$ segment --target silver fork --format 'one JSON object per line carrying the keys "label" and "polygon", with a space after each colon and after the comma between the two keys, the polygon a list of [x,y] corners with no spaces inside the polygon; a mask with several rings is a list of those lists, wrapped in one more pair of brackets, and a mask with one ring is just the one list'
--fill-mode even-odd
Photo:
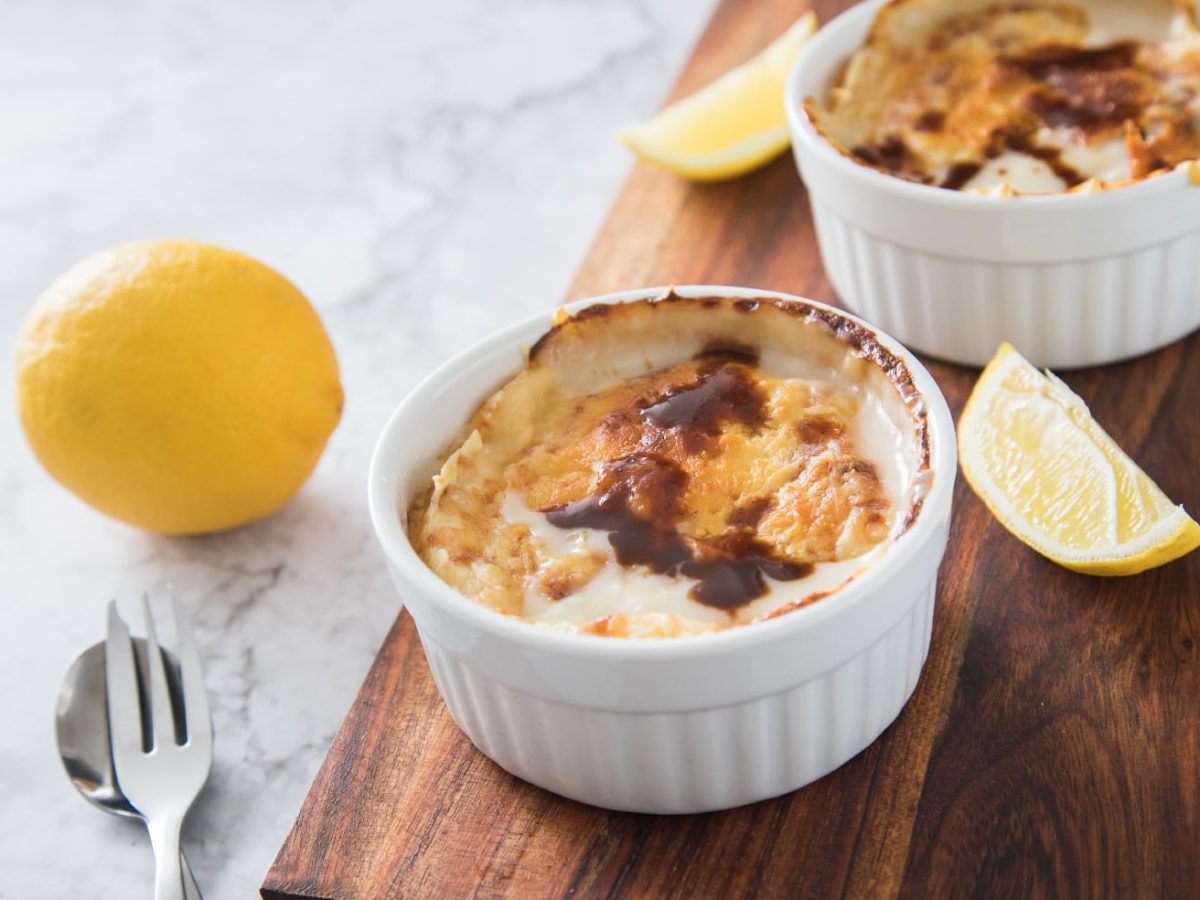
{"label": "silver fork", "polygon": [[[212,754],[212,730],[197,649],[173,602],[167,607],[174,620],[181,680],[179,695],[184,709],[173,709],[166,672],[147,598],[143,597],[147,666],[145,676],[138,669],[128,627],[118,614],[115,603],[110,601],[105,652],[108,711],[114,765],[117,781],[128,800],[146,818],[155,857],[155,900],[183,900],[183,888],[179,841],[184,817],[209,776]],[[176,719],[183,721],[186,737],[183,743],[177,742]]]}

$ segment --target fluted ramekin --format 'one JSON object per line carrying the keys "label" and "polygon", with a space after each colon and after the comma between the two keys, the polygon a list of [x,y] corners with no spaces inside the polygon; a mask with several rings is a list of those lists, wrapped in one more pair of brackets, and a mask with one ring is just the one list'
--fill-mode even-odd
{"label": "fluted ramekin", "polygon": [[1065,369],[1102,364],[1146,353],[1180,338],[1200,326],[1200,188],[1194,163],[1134,185],[1099,192],[1001,198],[976,195],[912,183],[854,162],[825,140],[804,112],[805,97],[823,99],[848,58],[861,46],[883,0],[872,0],[854,7],[824,26],[807,46],[788,77],[786,102],[796,161],[808,190],[822,259],[831,283],[848,307],[915,349],[958,364],[984,365],[1005,340],[1038,365]]}
{"label": "fluted ramekin", "polygon": [[[605,808],[656,813],[684,813],[728,808],[786,793],[829,773],[865,748],[893,721],[913,691],[929,648],[937,572],[946,544],[956,463],[953,423],[944,398],[923,365],[893,340],[858,321],[906,364],[927,416],[932,480],[915,521],[868,570],[840,591],[821,601],[769,620],[704,635],[664,639],[620,639],[558,632],[495,612],[457,593],[427,568],[408,541],[405,518],[408,501],[422,488],[477,405],[525,364],[525,350],[553,324],[549,312],[505,329],[440,367],[404,399],[384,429],[372,460],[368,488],[371,519],[396,586],[417,627],[435,681],[454,720],[481,751],[510,773],[561,795]],[[829,310],[802,298],[731,287],[675,287],[676,295],[780,298]],[[660,287],[584,300],[567,308],[648,299],[663,294]]]}

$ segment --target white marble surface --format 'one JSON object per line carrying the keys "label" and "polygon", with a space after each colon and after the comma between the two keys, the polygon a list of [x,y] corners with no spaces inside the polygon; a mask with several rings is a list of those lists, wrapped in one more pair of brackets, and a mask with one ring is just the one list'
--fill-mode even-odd
{"label": "white marble surface", "polygon": [[394,403],[434,364],[504,323],[557,302],[629,164],[613,129],[654,110],[711,7],[695,0],[364,2],[53,0],[0,7],[0,345],[9,353],[27,307],[58,272],[93,250],[145,236],[188,236],[228,245],[262,258],[294,279],[318,307],[338,349],[347,396],[346,412],[312,480],[289,506],[267,521],[223,536],[172,540],[142,534],[99,516],[49,479],[23,441],[12,405],[11,363],[1,366],[0,557],[5,592],[0,630],[0,898],[150,896],[152,856],[141,826],[90,810],[69,786],[55,754],[51,713],[61,677],[76,653],[102,637],[108,598],[130,609],[144,591],[176,589],[195,626],[206,664],[217,739],[213,777],[188,823],[185,845],[208,898],[254,895],[398,607],[370,533],[364,502],[365,470],[375,437]]}

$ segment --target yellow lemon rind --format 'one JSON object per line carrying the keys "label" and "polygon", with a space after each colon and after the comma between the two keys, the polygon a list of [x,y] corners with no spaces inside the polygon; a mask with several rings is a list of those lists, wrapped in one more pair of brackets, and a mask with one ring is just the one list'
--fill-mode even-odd
{"label": "yellow lemon rind", "polygon": [[693,181],[703,182],[724,180],[745,174],[765,164],[780,155],[791,144],[788,129],[785,124],[776,129],[753,135],[726,149],[710,153],[681,156],[662,152],[653,136],[641,127],[626,128],[619,132],[619,139],[640,158]]}

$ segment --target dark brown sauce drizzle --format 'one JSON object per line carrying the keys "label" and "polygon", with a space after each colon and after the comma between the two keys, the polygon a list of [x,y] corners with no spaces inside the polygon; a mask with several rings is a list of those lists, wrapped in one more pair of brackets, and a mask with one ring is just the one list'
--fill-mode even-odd
{"label": "dark brown sauce drizzle", "polygon": [[689,452],[698,452],[709,443],[708,439],[719,434],[723,423],[736,422],[755,430],[765,422],[766,414],[761,390],[744,365],[713,359],[710,368],[702,369],[695,383],[670,390],[657,400],[641,410],[642,423],[650,429],[677,432]]}
{"label": "dark brown sauce drizzle", "polygon": [[[731,612],[768,592],[767,577],[782,581],[801,579],[813,571],[812,563],[798,563],[776,557],[772,548],[754,536],[753,526],[743,526],[712,540],[687,539],[675,528],[680,494],[688,479],[685,473],[668,460],[648,454],[625,457],[611,463],[603,481],[611,483],[600,494],[544,511],[549,522],[559,528],[589,528],[606,531],[618,563],[626,567],[643,566],[656,573],[695,579],[688,596],[705,605]],[[759,518],[766,512],[766,503],[759,509],[754,502],[751,512]]]}
{"label": "dark brown sauce drizzle", "polygon": [[[728,518],[729,531],[717,537],[700,539],[682,536],[677,526],[688,475],[673,462],[650,452],[621,457],[604,467],[598,493],[562,506],[543,510],[549,522],[559,528],[589,528],[606,531],[617,562],[624,566],[643,566],[656,573],[696,579],[688,596],[707,606],[732,611],[768,592],[767,577],[783,581],[800,579],[813,572],[813,564],[796,562],[775,555],[774,548],[757,538],[755,529],[770,507],[770,498],[757,498],[736,509]],[[759,362],[758,349],[731,341],[712,341],[695,356],[702,362],[696,382],[669,390],[639,411],[642,425],[647,432],[677,432],[690,452],[700,451],[725,423],[734,422],[755,430],[766,421],[765,400],[747,368]],[[660,441],[650,438],[642,446],[654,446]]]}
{"label": "dark brown sauce drizzle", "polygon": [[773,501],[771,497],[760,497],[750,501],[739,507],[735,508],[728,518],[728,522],[730,526],[749,529],[755,529],[769,510]]}

